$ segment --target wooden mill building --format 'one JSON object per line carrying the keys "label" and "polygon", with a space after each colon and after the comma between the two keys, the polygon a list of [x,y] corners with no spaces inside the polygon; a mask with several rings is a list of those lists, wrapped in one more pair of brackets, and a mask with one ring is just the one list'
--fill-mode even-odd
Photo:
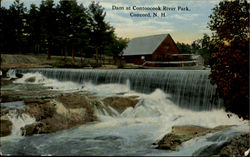
{"label": "wooden mill building", "polygon": [[180,60],[180,56],[176,54],[180,54],[180,52],[170,34],[159,34],[161,35],[156,35],[141,37],[135,38],[131,40],[128,44],[127,48],[123,51],[123,58],[127,61],[125,62],[141,65],[147,61],[154,61],[158,62],[175,61]]}

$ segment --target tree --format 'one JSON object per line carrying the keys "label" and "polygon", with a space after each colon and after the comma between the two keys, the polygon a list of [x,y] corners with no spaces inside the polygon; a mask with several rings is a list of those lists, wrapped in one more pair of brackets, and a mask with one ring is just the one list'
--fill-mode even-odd
{"label": "tree", "polygon": [[106,14],[104,11],[104,8],[98,3],[92,2],[89,6],[89,12],[90,32],[90,42],[92,49],[93,50],[94,50],[97,63],[98,63],[98,58],[102,55],[100,54],[104,51],[105,45],[111,42],[112,42],[112,37],[114,33],[114,28],[104,21]]}
{"label": "tree", "polygon": [[59,4],[57,6],[57,11],[58,19],[57,17],[58,23],[58,29],[57,42],[63,53],[64,57],[66,57],[68,50],[69,38],[70,34],[70,30],[71,18],[70,16],[72,8],[71,3],[70,1],[60,0]]}
{"label": "tree", "polygon": [[224,102],[226,110],[235,113],[244,118],[248,118],[249,110],[249,46],[249,33],[248,29],[249,25],[249,6],[246,1],[242,2],[237,0],[235,1],[225,1],[221,2],[213,9],[213,13],[210,17],[211,20],[209,24],[209,28],[214,31],[214,35],[212,40],[215,41],[215,51],[212,55],[210,63],[211,69],[211,73],[210,77],[212,83],[217,85],[217,90],[220,97],[224,99]]}
{"label": "tree", "polygon": [[30,8],[29,13],[27,16],[27,24],[28,42],[32,49],[32,52],[37,54],[40,53],[40,49],[41,45],[40,46],[41,36],[41,31],[40,29],[41,25],[40,20],[39,11],[36,5],[32,4],[31,4]]}
{"label": "tree", "polygon": [[3,7],[0,7],[0,38],[0,49],[1,53],[6,52],[10,53],[11,52],[11,48],[10,43],[12,43],[15,36],[14,30],[12,24],[9,28],[8,25],[11,24],[10,16],[10,14],[9,10]]}
{"label": "tree", "polygon": [[86,10],[83,6],[83,5],[78,6],[75,0],[72,4],[71,18],[70,37],[70,41],[72,49],[72,57],[74,60],[75,52],[75,48],[79,47],[80,49],[80,54],[82,57],[82,51],[87,48],[85,48],[89,42],[88,37],[89,31],[90,33],[89,28],[87,18],[88,20],[88,13],[87,15]]}
{"label": "tree", "polygon": [[191,54],[191,46],[189,44],[181,43],[177,42],[176,44],[181,54]]}
{"label": "tree", "polygon": [[87,18],[88,20],[88,15],[86,12],[86,10],[82,4],[80,5],[77,4],[76,0],[68,0],[70,1],[61,0],[57,6],[58,18],[59,28],[58,26],[59,33],[57,37],[57,40],[64,53],[64,56],[66,56],[66,53],[69,47],[71,50],[72,57],[74,60],[75,53],[75,49],[79,47],[80,48],[80,52],[81,54],[88,41],[88,32],[89,34],[88,27],[88,23]]}
{"label": "tree", "polygon": [[214,9],[213,7],[213,14],[209,16],[210,18],[210,22],[208,25],[211,31],[215,31],[216,37],[220,40],[227,41],[234,40],[234,38],[240,39],[244,39],[249,37],[248,34],[248,28],[249,20],[248,22],[249,16],[249,5],[246,0],[240,1],[242,0],[236,0],[234,1],[223,1],[218,4]]}
{"label": "tree", "polygon": [[195,54],[198,54],[202,56],[204,60],[204,64],[206,65],[210,65],[209,64],[211,57],[212,53],[216,51],[215,48],[215,42],[209,35],[205,34],[204,34],[202,39],[195,40],[191,45],[191,52]]}
{"label": "tree", "polygon": [[41,28],[40,26],[41,31],[41,35],[43,42],[45,45],[47,49],[48,59],[52,58],[51,57],[51,51],[55,43],[56,34],[58,33],[58,29],[57,17],[54,1],[52,0],[44,0],[41,2],[40,9],[40,16]]}
{"label": "tree", "polygon": [[109,46],[108,44],[108,51],[112,53],[108,55],[112,55],[114,60],[115,60],[115,64],[117,63],[117,59],[122,55],[123,48],[124,50],[127,46],[129,40],[128,38],[124,38],[118,37],[114,34],[113,37],[113,39],[111,43],[110,44]]}
{"label": "tree", "polygon": [[67,52],[71,50],[72,58],[80,53],[80,57],[84,52],[86,56],[93,56],[94,52],[97,61],[103,54],[107,55],[117,56],[126,44],[125,39],[119,38],[114,34],[114,28],[109,23],[105,22],[105,18],[106,14],[103,7],[99,5],[99,3],[92,2],[87,9],[82,4],[78,5],[77,0],[60,0],[58,4],[55,7],[54,0],[42,0],[39,7],[33,4],[32,3],[28,12],[23,4],[18,0],[16,0],[10,7],[10,9],[5,9],[4,7],[0,7],[0,49],[1,52],[16,53],[18,49],[20,51],[32,52],[37,54],[46,52],[48,55],[48,59],[50,59],[52,54],[67,56]]}
{"label": "tree", "polygon": [[12,28],[11,28],[14,32],[13,36],[14,35],[13,39],[16,40],[11,44],[16,45],[17,49],[18,47],[18,52],[21,53],[22,53],[22,47],[25,36],[24,37],[25,32],[26,16],[26,11],[27,9],[25,8],[23,3],[20,3],[20,0],[15,0],[13,4],[12,4],[9,9],[10,17],[9,15],[11,21],[9,21]]}
{"label": "tree", "polygon": [[80,50],[80,52],[81,62],[82,60],[83,51],[85,51],[85,55],[88,48],[88,46],[90,42],[90,27],[88,22],[89,16],[87,12],[87,9],[81,4],[78,8],[78,12],[76,16],[74,18],[73,23],[78,22],[78,24],[76,28],[74,28],[78,41],[79,46]]}

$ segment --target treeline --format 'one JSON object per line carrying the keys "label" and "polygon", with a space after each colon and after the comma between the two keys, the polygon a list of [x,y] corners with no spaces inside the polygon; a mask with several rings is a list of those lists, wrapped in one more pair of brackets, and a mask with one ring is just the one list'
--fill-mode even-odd
{"label": "treeline", "polygon": [[249,36],[249,13],[250,11],[249,6],[249,2],[246,0],[236,0],[234,1],[222,1],[212,9],[213,13],[209,16],[211,21],[208,24],[208,26],[213,33],[209,40],[208,45],[210,48],[211,58],[209,62],[211,68],[211,72],[210,76],[212,84],[217,84],[217,92],[220,97],[224,99],[224,103],[226,110],[235,113],[241,117],[249,120]]}
{"label": "treeline", "polygon": [[213,51],[213,46],[211,46],[211,37],[207,34],[203,34],[203,37],[194,41],[190,44],[188,44],[177,42],[176,44],[181,54],[194,54],[201,55],[203,57],[205,66],[206,65],[209,65],[210,63],[211,56]]}
{"label": "treeline", "polygon": [[15,0],[15,2],[7,9],[1,6],[0,11],[1,16],[0,17],[0,49],[1,53],[21,53],[19,54],[30,53],[39,54],[44,53],[48,53],[48,59],[50,59],[52,55],[59,55],[63,56],[72,55],[73,60],[75,56],[96,57],[97,61],[103,55],[107,55],[117,57],[127,45],[128,39],[125,39],[117,37],[114,32],[115,29],[107,22],[105,22],[105,18],[106,14],[103,7],[98,3],[92,2],[87,8],[82,4],[78,4],[76,0],[60,0],[58,4],[55,4],[53,0],[42,0],[40,6],[37,6],[33,3],[28,10],[20,0]]}

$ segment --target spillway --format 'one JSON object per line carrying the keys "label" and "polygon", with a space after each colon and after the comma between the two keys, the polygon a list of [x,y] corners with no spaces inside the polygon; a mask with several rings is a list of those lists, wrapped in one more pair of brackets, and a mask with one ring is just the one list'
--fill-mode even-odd
{"label": "spillway", "polygon": [[18,72],[21,73],[31,73],[38,72],[47,77],[52,79],[56,79],[60,81],[70,81],[79,83],[90,82],[94,84],[105,84],[112,83],[125,84],[129,81],[129,88],[137,92],[146,93],[150,93],[157,89],[160,89],[167,93],[171,95],[171,100],[176,104],[181,107],[199,111],[206,110],[210,110],[222,107],[222,100],[221,100],[215,96],[216,90],[215,86],[210,83],[209,77],[210,71],[206,70],[176,70],[142,69],[121,69],[111,70],[89,69],[24,69],[19,69]]}

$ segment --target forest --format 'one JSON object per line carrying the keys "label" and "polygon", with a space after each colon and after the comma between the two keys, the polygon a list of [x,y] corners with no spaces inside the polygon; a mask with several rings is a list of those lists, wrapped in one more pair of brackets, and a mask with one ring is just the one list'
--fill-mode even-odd
{"label": "forest", "polygon": [[11,54],[17,53],[22,54],[31,53],[36,54],[47,53],[50,60],[51,55],[65,56],[72,55],[73,60],[75,56],[101,58],[102,55],[107,55],[117,57],[123,48],[127,46],[128,39],[119,37],[114,33],[115,28],[105,21],[106,14],[103,7],[98,3],[92,2],[87,8],[82,4],[78,4],[76,0],[61,1],[56,5],[53,0],[42,0],[39,7],[32,3],[28,10],[20,0],[15,0],[13,4],[7,9],[1,6],[0,11],[1,16],[0,19],[0,52]]}

